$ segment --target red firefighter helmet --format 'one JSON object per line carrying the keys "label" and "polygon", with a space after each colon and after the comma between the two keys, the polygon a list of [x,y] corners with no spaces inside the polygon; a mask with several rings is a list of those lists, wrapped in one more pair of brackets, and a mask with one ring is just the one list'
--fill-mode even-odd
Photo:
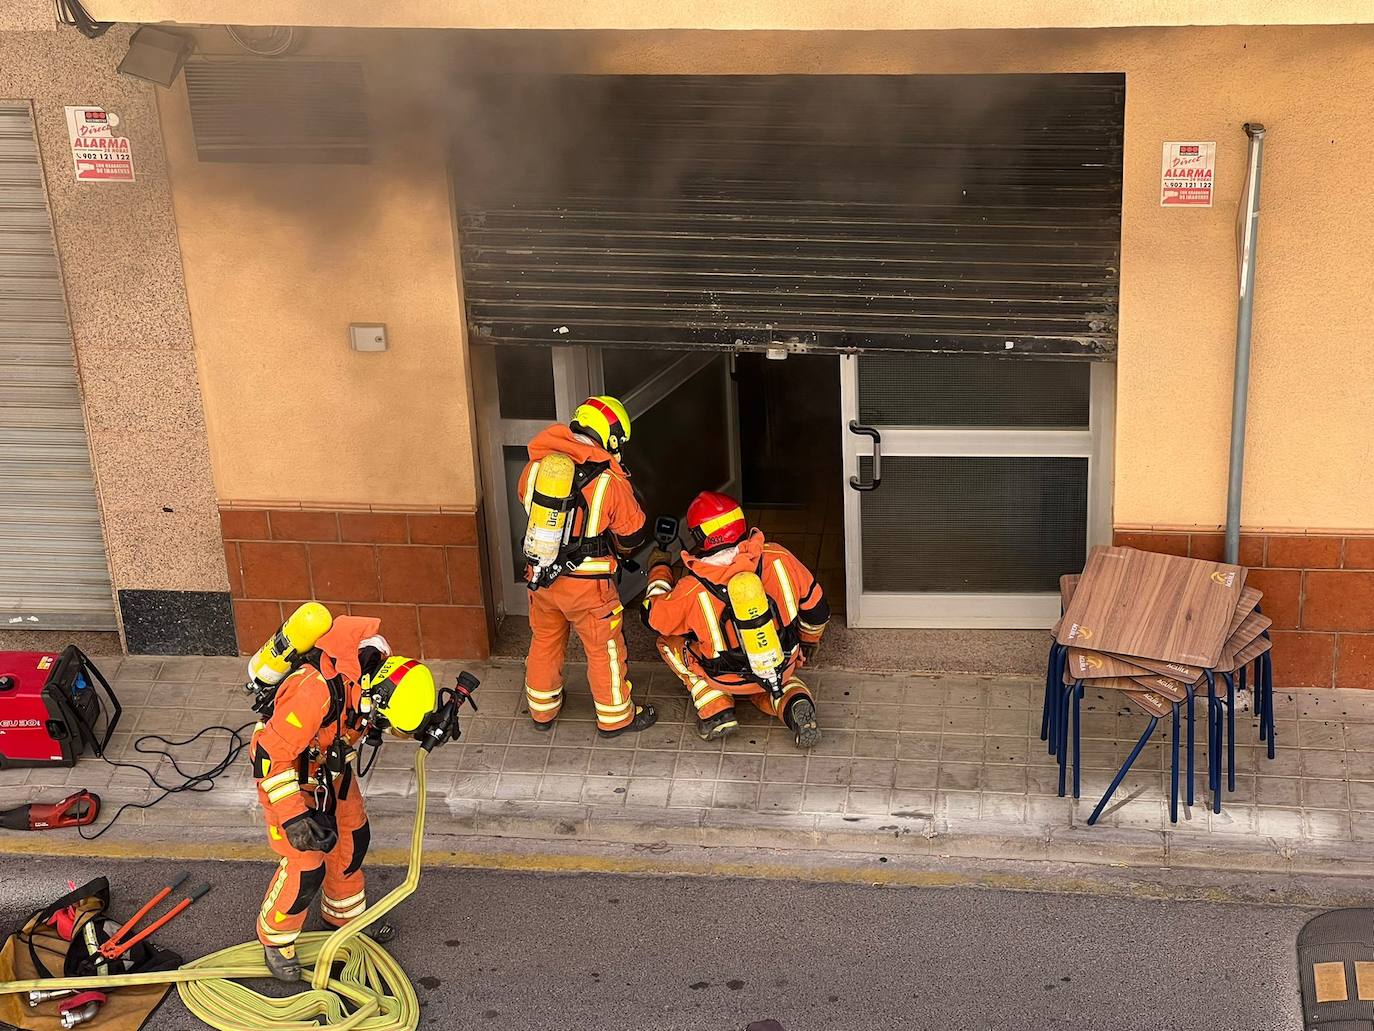
{"label": "red firefighter helmet", "polygon": [[748,532],[748,525],[741,507],[737,501],[725,494],[712,491],[703,491],[692,501],[687,510],[687,523],[692,540],[702,554],[707,554],[739,543]]}

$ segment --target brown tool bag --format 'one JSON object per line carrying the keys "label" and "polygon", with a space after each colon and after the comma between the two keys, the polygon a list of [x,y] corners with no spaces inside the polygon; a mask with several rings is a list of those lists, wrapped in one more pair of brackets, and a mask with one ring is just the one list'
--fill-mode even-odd
{"label": "brown tool bag", "polygon": [[[19,943],[25,946],[35,969],[41,977],[87,977],[176,969],[184,962],[180,956],[146,941],[136,944],[124,955],[115,960],[107,960],[98,950],[120,927],[120,922],[106,916],[111,897],[107,877],[98,877],[32,914],[16,934]],[[75,919],[70,922],[70,941],[66,936],[68,918],[62,914],[70,908],[75,910]],[[61,973],[54,973],[49,964],[56,965],[60,957]]]}

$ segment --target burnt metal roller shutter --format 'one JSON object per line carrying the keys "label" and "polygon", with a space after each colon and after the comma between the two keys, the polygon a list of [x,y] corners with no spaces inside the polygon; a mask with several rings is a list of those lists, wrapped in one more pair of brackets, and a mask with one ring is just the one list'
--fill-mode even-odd
{"label": "burnt metal roller shutter", "polygon": [[45,197],[42,174],[29,105],[0,101],[0,629],[115,629],[116,622],[94,479],[90,460],[56,247]]}
{"label": "burnt metal roller shutter", "polygon": [[1120,75],[1040,76],[501,77],[470,84],[454,160],[465,292],[472,332],[495,341],[667,346],[754,347],[780,342],[824,351],[899,350],[1111,357],[1116,341],[1124,85]]}

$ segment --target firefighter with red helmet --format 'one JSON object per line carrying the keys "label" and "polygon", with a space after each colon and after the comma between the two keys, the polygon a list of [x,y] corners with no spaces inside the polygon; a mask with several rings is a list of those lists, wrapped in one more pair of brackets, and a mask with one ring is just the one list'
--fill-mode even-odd
{"label": "firefighter with red helmet", "polygon": [[526,662],[525,693],[529,712],[537,729],[550,730],[564,702],[563,669],[570,632],[577,632],[587,657],[587,675],[600,736],[611,737],[649,729],[658,717],[651,703],[636,704],[629,675],[623,627],[624,612],[616,586],[620,560],[638,548],[647,537],[646,520],[621,460],[621,451],[632,435],[630,417],[619,399],[605,395],[590,397],[577,407],[568,425],[552,425],[535,436],[528,446],[529,459],[518,485],[528,519],[524,545],[532,638]]}
{"label": "firefighter with red helmet", "polygon": [[767,541],[760,529],[750,529],[738,501],[719,492],[702,492],[688,506],[687,523],[693,545],[682,554],[683,575],[675,577],[669,556],[661,550],[651,555],[649,581],[644,603],[646,623],[659,634],[658,650],[692,696],[700,738],[708,741],[720,739],[737,728],[736,699],[746,697],[760,710],[785,722],[799,748],[814,748],[821,738],[813,696],[797,674],[818,647],[830,615],[822,588],[808,568],[786,548]]}

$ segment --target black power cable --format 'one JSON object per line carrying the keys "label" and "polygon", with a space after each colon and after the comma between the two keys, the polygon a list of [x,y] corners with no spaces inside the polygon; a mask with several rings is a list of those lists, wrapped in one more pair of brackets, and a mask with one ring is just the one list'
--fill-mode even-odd
{"label": "black power cable", "polygon": [[74,27],[88,38],[94,39],[103,35],[115,23],[107,22],[97,22],[86,12],[80,0],[55,0],[57,20],[62,24]]}
{"label": "black power cable", "polygon": [[[117,769],[133,769],[143,773],[151,785],[161,790],[162,794],[147,802],[129,802],[122,804],[106,825],[93,834],[87,834],[84,828],[78,827],[78,832],[84,840],[95,840],[111,829],[127,809],[145,810],[154,807],[169,796],[186,792],[205,792],[213,789],[217,778],[223,776],[241,756],[250,741],[244,736],[256,723],[250,722],[238,728],[216,725],[207,726],[186,740],[174,741],[163,735],[151,734],[140,736],[133,743],[134,750],[145,755],[158,755],[166,758],[182,781],[178,783],[164,784],[147,767],[134,763],[111,759],[102,752],[98,755],[106,764]],[[180,748],[191,744],[212,731],[222,731],[230,736],[229,747],[224,757],[204,772],[192,774],[182,769],[169,749]],[[159,742],[166,747],[146,747],[146,742]]]}

